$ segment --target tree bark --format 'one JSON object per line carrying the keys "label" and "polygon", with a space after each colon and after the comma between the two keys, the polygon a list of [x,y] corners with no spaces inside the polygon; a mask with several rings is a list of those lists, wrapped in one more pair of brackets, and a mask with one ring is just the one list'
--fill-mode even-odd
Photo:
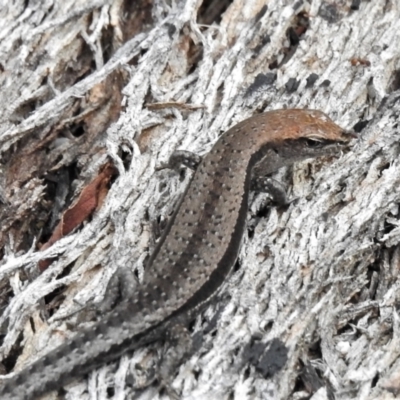
{"label": "tree bark", "polygon": [[[0,249],[1,325],[4,335],[0,349],[4,373],[18,371],[92,322],[86,307],[100,308],[108,283],[117,270],[127,267],[142,277],[144,260],[154,247],[154,226],[168,216],[191,176],[157,168],[178,148],[205,155],[223,132],[236,123],[261,111],[282,108],[319,108],[344,128],[353,128],[360,134],[353,149],[336,157],[303,162],[276,174],[296,200],[284,209],[269,207],[267,195],[253,194],[249,205],[248,228],[235,272],[223,288],[218,303],[210,307],[194,322],[193,335],[204,335],[196,352],[171,378],[172,386],[182,399],[392,399],[400,395],[400,318],[397,310],[400,299],[400,238],[399,85],[400,33],[399,2],[386,0],[364,1],[207,0],[22,1],[0,0]],[[99,369],[67,388],[66,398],[127,398],[134,393],[142,398],[168,398],[155,383],[142,389],[140,371],[148,374],[162,344],[155,344]]]}

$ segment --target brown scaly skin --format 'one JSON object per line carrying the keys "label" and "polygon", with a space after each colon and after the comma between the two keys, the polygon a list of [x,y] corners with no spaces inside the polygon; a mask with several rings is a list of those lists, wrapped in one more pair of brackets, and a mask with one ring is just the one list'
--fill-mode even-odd
{"label": "brown scaly skin", "polygon": [[254,116],[236,125],[223,134],[211,150],[200,163],[177,209],[150,259],[148,268],[142,285],[132,294],[132,298],[119,305],[114,311],[90,328],[82,331],[2,384],[0,388],[0,398],[4,400],[33,399],[49,391],[57,389],[103,364],[118,357],[123,353],[161,337],[174,325],[192,317],[217,290],[226,278],[237,258],[242,237],[244,232],[251,175],[259,169],[265,173],[271,173],[282,167],[301,160],[338,152],[342,145],[348,143],[353,136],[331,121],[324,113],[314,110],[291,109],[273,111]]}

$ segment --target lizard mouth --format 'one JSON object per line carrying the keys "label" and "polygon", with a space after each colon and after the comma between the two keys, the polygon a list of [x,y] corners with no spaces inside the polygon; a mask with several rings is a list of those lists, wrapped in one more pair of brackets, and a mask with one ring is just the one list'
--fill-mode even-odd
{"label": "lizard mouth", "polygon": [[325,150],[327,154],[332,154],[340,152],[347,152],[352,148],[353,144],[348,140],[347,141],[343,141],[339,142],[331,141],[325,143],[324,150]]}

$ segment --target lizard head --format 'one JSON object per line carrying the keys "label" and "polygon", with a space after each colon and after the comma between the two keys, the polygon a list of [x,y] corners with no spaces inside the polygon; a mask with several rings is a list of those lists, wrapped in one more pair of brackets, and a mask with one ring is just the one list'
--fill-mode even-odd
{"label": "lizard head", "polygon": [[349,131],[342,128],[333,122],[327,115],[320,111],[316,110],[292,109],[294,110],[280,110],[271,113],[277,113],[272,117],[280,119],[281,133],[274,141],[276,150],[278,151],[280,157],[284,159],[289,163],[299,160],[337,153],[345,148],[349,146],[349,142],[358,136],[353,131]]}

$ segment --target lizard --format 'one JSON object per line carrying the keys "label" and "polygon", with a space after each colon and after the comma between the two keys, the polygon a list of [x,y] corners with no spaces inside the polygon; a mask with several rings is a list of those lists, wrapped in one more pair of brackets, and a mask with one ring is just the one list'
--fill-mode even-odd
{"label": "lizard", "polygon": [[[0,399],[5,400],[35,399],[41,395],[59,388],[100,366],[117,358],[127,351],[132,350],[150,342],[164,338],[178,325],[190,322],[218,291],[236,262],[245,230],[249,193],[253,182],[258,179],[254,171],[260,170],[265,174],[270,174],[282,167],[310,158],[338,153],[355,135],[337,125],[325,114],[319,110],[296,109],[281,109],[255,115],[233,126],[218,139],[208,154],[194,163],[185,156],[178,157],[176,162],[197,167],[164,231],[148,261],[142,282],[132,294],[101,320],[89,328],[83,330],[8,379],[4,379],[0,386]],[[270,181],[264,181],[267,190],[271,189]]]}

